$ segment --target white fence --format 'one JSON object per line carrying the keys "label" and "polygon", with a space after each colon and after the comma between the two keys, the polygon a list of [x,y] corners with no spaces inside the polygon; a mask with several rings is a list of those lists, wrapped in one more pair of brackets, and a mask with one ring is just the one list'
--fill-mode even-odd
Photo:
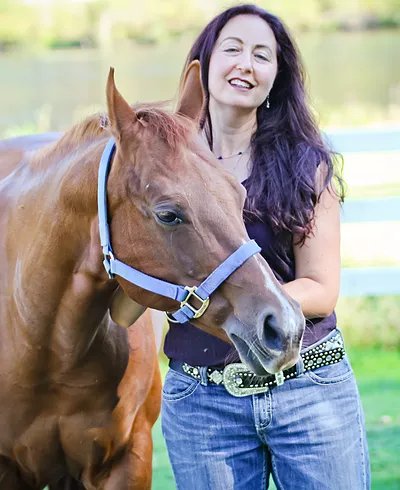
{"label": "white fence", "polygon": [[[377,267],[343,268],[341,280],[341,296],[349,296],[380,295],[400,294],[400,267]],[[334,149],[341,153],[364,152],[373,152],[400,151],[400,128],[394,128],[389,130],[368,130],[334,131],[330,132],[327,137]],[[342,212],[342,223],[387,222],[400,222],[400,195],[382,198],[356,199],[346,199]],[[374,237],[371,232],[371,240]]]}

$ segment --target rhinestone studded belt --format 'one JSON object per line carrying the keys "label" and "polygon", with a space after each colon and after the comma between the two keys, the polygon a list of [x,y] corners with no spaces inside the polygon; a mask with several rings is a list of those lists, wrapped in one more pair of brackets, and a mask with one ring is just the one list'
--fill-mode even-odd
{"label": "rhinestone studded belt", "polygon": [[[230,394],[237,397],[247,396],[268,391],[272,387],[281,385],[287,380],[298,376],[296,366],[284,371],[281,371],[273,375],[263,376],[259,376],[250,371],[243,363],[233,363],[227,365],[224,369],[220,369],[209,367],[206,370],[207,379],[210,384],[223,385]],[[337,363],[342,360],[345,354],[343,339],[340,332],[336,331],[335,335],[307,350],[301,353],[304,367],[303,372],[312,370],[319,367]],[[191,365],[177,361],[170,361],[171,368],[185,373],[195,379],[201,380],[201,366],[191,366]]]}

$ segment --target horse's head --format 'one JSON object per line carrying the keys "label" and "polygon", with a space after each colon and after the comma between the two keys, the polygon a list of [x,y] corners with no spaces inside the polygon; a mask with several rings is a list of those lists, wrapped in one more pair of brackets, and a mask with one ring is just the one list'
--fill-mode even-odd
{"label": "horse's head", "polygon": [[[203,97],[198,64],[191,64],[183,81],[177,114],[169,114],[159,109],[144,107],[133,110],[116,89],[111,70],[107,87],[108,108],[111,130],[116,141],[116,149],[107,188],[113,249],[118,259],[150,275],[178,284],[191,286],[200,284],[213,270],[241,245],[249,240],[242,218],[245,190],[235,179],[221,168],[207,145],[198,134],[198,122],[202,113]],[[258,254],[249,259],[226,280],[211,296],[210,304],[204,315],[192,322],[207,332],[232,341],[243,360],[255,373],[275,372],[296,362],[304,328],[304,319],[298,305],[285,294],[264,259]],[[118,277],[125,292],[137,302],[160,310],[173,311],[177,309],[177,302],[146,291]]]}

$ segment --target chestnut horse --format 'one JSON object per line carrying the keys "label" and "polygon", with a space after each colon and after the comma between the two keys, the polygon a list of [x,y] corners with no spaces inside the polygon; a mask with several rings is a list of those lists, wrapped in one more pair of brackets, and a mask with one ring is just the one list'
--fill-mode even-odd
{"label": "chestnut horse", "polygon": [[[245,189],[221,168],[197,132],[203,101],[198,64],[191,65],[183,82],[176,114],[145,106],[132,108],[115,88],[112,70],[107,83],[108,116],[93,116],[65,133],[57,142],[29,152],[33,140],[16,139],[0,145],[0,265],[0,490],[76,489],[148,490],[151,484],[151,428],[159,412],[160,380],[152,330],[145,316],[127,331],[113,323],[108,312],[117,291],[121,291],[140,304],[165,311],[177,310],[178,302],[145,290],[117,276],[110,278],[104,269],[99,237],[96,182],[101,154],[111,135],[117,142],[107,186],[109,220],[114,251],[121,260],[147,274],[177,284],[197,285],[248,239],[242,218]],[[260,254],[251,256],[212,294],[208,309],[193,324],[234,343],[243,361],[258,373],[275,372],[297,361],[305,321],[297,304],[285,295]]]}

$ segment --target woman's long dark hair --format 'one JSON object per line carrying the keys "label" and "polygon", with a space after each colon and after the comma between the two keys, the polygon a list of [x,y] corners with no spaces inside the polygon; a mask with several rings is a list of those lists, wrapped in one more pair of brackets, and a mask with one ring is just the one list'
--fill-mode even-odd
{"label": "woman's long dark hair", "polygon": [[[259,16],[269,25],[275,36],[277,43],[278,72],[272,89],[269,95],[270,109],[263,103],[257,110],[257,129],[251,140],[252,169],[246,185],[248,192],[245,208],[246,214],[260,217],[267,216],[276,231],[287,231],[298,234],[302,243],[311,231],[315,205],[324,189],[328,188],[343,200],[343,184],[341,178],[335,174],[334,164],[337,155],[329,149],[323,140],[308,106],[304,83],[305,76],[299,54],[285,27],[277,17],[254,5],[240,5],[228,9],[217,16],[205,27],[195,42],[187,58],[186,66],[195,59],[200,60],[202,80],[207,100],[207,104],[203,124],[211,149],[213,145],[211,120],[208,107],[209,93],[208,81],[210,57],[221,30],[229,20],[238,15],[246,14]],[[316,177],[317,169],[320,163],[322,172],[319,185]],[[336,186],[331,186],[332,177],[336,177]]]}

